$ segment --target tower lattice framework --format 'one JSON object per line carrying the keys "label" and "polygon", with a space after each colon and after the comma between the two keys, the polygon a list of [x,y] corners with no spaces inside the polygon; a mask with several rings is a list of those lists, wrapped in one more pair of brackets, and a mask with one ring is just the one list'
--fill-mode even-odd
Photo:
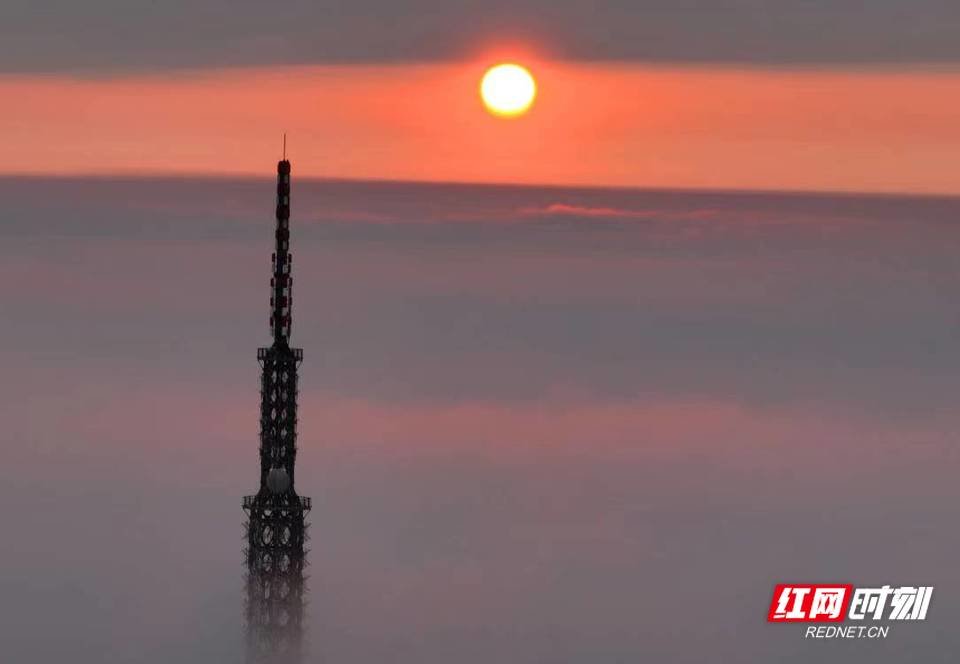
{"label": "tower lattice framework", "polygon": [[246,513],[246,634],[248,661],[252,663],[291,663],[299,661],[301,655],[305,592],[305,543],[307,539],[305,516],[311,506],[309,498],[299,496],[295,490],[295,477],[298,368],[303,356],[301,348],[290,348],[292,298],[291,257],[289,250],[290,162],[284,159],[278,163],[275,247],[272,262],[270,326],[273,340],[271,347],[258,349],[257,357],[262,369],[260,431],[260,482],[257,494],[243,497],[243,508]]}

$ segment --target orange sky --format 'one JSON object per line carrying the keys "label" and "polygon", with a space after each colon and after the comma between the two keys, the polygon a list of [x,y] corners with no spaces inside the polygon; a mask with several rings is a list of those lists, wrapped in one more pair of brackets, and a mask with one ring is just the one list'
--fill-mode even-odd
{"label": "orange sky", "polygon": [[0,173],[137,173],[266,174],[279,152],[281,131],[289,131],[292,158],[299,176],[635,186],[933,192],[960,193],[960,169],[955,167],[960,141],[960,71],[869,71],[678,68],[526,61],[539,82],[539,94],[532,112],[519,119],[496,119],[484,111],[476,90],[485,62],[429,65],[335,66],[209,70],[172,74],[83,79],[49,75],[0,77],[0,134],[5,148],[0,155]]}

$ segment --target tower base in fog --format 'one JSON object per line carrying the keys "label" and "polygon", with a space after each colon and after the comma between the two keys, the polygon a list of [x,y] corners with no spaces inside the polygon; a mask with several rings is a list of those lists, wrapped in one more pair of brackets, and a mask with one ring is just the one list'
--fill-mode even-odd
{"label": "tower base in fog", "polygon": [[305,514],[310,508],[310,499],[293,496],[258,495],[244,497],[244,509],[248,513],[246,563],[246,637],[247,661],[251,664],[295,664],[301,662],[301,654],[304,608],[305,572],[304,547],[306,536]]}

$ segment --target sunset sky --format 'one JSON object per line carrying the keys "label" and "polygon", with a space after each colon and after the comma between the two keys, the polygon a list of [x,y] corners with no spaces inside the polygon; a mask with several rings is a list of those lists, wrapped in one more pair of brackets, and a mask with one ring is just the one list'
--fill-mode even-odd
{"label": "sunset sky", "polygon": [[[270,257],[275,237],[276,165],[286,131],[292,164],[293,344],[305,350],[299,384],[297,492],[312,498],[306,661],[328,664],[713,664],[852,664],[955,663],[960,647],[960,483],[960,308],[960,4],[954,0],[503,0],[75,1],[7,0],[0,7],[0,504],[6,507],[0,545],[0,659],[18,664],[203,664],[243,661],[243,497],[258,480],[260,347],[269,342]],[[789,581],[936,586],[926,622],[896,625],[889,639],[813,642],[793,626],[765,624],[773,585]],[[539,86],[529,112],[507,119],[486,111],[477,90],[486,68],[505,59],[528,66]]]}
{"label": "sunset sky", "polygon": [[[953,162],[960,143],[960,52],[948,27],[958,27],[960,9],[931,0],[906,4],[886,0],[855,7],[838,3],[742,1],[709,3],[606,3],[479,3],[456,9],[443,2],[391,3],[292,3],[279,12],[251,3],[209,3],[187,10],[174,3],[84,3],[82,10],[65,3],[54,13],[17,1],[0,9],[0,98],[11,101],[0,109],[0,174],[108,174],[127,173],[254,174],[279,153],[281,132],[288,132],[299,175],[342,178],[667,187],[960,193],[960,173]],[[540,87],[530,113],[509,121],[486,114],[476,91],[485,68],[503,60],[529,66]]]}

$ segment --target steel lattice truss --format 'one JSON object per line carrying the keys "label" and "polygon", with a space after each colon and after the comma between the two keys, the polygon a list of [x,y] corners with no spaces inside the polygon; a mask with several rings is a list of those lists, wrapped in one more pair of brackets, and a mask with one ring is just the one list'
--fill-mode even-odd
{"label": "steel lattice truss", "polygon": [[285,160],[278,163],[276,249],[272,259],[273,275],[271,281],[271,326],[273,346],[257,350],[261,368],[260,486],[257,495],[243,497],[243,507],[248,517],[246,525],[246,610],[248,659],[252,662],[296,662],[300,659],[303,625],[305,582],[305,543],[308,538],[305,517],[310,508],[310,499],[298,496],[294,488],[296,448],[298,366],[302,359],[302,350],[289,347],[292,297],[291,258],[289,251],[289,215],[290,163]]}

